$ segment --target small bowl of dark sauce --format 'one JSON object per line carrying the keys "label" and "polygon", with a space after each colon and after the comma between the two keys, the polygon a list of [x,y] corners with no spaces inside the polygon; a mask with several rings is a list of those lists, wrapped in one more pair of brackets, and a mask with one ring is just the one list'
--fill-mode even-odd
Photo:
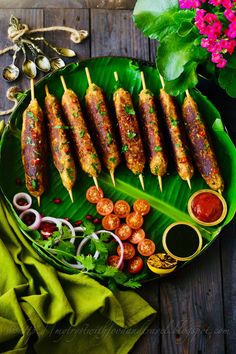
{"label": "small bowl of dark sauce", "polygon": [[197,227],[196,227],[190,223],[184,222],[175,222],[168,226],[163,235],[162,241],[165,252],[173,258],[179,261],[187,261],[193,259],[201,250],[203,242],[201,234]]}

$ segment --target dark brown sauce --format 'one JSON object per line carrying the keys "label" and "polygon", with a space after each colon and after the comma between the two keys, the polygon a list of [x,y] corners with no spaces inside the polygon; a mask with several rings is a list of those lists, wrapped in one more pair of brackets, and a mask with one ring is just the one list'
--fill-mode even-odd
{"label": "dark brown sauce", "polygon": [[183,257],[183,258],[192,256],[197,250],[199,246],[199,240],[197,232],[190,226],[188,225],[179,224],[171,228],[167,234],[166,239],[166,244],[169,251],[174,255],[178,257]]}

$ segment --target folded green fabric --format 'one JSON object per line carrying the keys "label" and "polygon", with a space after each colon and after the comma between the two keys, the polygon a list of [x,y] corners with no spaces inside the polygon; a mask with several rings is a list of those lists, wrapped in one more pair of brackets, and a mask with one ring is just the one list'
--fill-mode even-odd
{"label": "folded green fabric", "polygon": [[121,354],[128,353],[134,344],[147,328],[154,318],[156,311],[145,301],[133,291],[120,291],[114,294],[108,289],[84,274],[77,274],[69,275],[58,271],[44,261],[33,249],[18,227],[17,223],[0,197],[0,328],[0,353],[41,353],[60,354],[65,353],[82,354],[86,353],[93,354]]}

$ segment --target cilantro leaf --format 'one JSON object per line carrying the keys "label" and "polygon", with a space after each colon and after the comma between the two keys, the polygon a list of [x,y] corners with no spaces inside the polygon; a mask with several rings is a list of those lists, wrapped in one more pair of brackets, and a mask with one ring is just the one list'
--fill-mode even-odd
{"label": "cilantro leaf", "polygon": [[132,106],[128,105],[126,105],[125,104],[124,109],[126,113],[131,115],[135,115],[135,112]]}
{"label": "cilantro leaf", "polygon": [[81,254],[82,255],[76,256],[77,261],[79,261],[84,267],[84,269],[88,271],[96,269],[95,268],[95,262],[94,258],[90,255],[85,256]]}
{"label": "cilantro leaf", "polygon": [[[58,249],[69,254],[74,255],[75,255],[75,247],[71,242],[67,241],[60,241],[58,244],[57,249]],[[73,258],[72,257],[68,255],[64,255],[63,258],[67,261],[69,262],[73,260]]]}
{"label": "cilantro leaf", "polygon": [[88,220],[84,220],[83,223],[84,228],[85,226],[84,235],[91,235],[95,230],[95,226],[92,222]]}

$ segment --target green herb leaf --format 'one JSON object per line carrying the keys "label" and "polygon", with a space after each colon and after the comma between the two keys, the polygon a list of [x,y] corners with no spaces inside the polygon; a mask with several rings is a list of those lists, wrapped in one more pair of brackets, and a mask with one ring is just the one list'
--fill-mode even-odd
{"label": "green herb leaf", "polygon": [[108,146],[109,145],[113,142],[113,137],[111,133],[109,132],[107,132],[106,135],[108,141],[107,142]]}
{"label": "green herb leaf", "polygon": [[69,178],[71,179],[69,180],[74,180],[74,170],[72,168],[68,168],[66,170]]}
{"label": "green herb leaf", "polygon": [[79,132],[80,138],[83,138],[85,133],[85,131],[83,130]]}
{"label": "green herb leaf", "polygon": [[83,255],[78,255],[80,256],[76,256],[77,261],[79,261],[84,267],[84,269],[88,271],[93,270],[95,269],[95,265],[94,261],[95,262],[94,258],[90,255],[85,256]]}
{"label": "green herb leaf", "polygon": [[53,128],[58,129],[62,129],[66,130],[70,129],[69,126],[61,125],[56,125],[54,126],[53,127]]}
{"label": "green herb leaf", "polygon": [[83,222],[83,226],[85,227],[84,235],[91,235],[95,230],[95,226],[92,222],[88,220],[84,220]]}
{"label": "green herb leaf", "polygon": [[113,163],[116,163],[117,160],[116,157],[112,157],[108,159],[110,160],[109,161]]}
{"label": "green herb leaf", "polygon": [[36,190],[38,189],[38,181],[36,179],[32,179],[31,184],[33,189]]}
{"label": "green herb leaf", "polygon": [[128,105],[125,105],[124,108],[125,112],[131,115],[135,115],[135,112],[132,106]]}
{"label": "green herb leaf", "polygon": [[127,135],[129,139],[134,139],[132,138],[136,137],[137,134],[135,132],[131,132],[129,131],[128,130]]}
{"label": "green herb leaf", "polygon": [[39,119],[32,113],[34,112],[28,111],[27,114],[30,118],[36,122],[38,122]]}
{"label": "green herb leaf", "polygon": [[155,153],[156,152],[162,151],[162,147],[160,146],[155,146],[154,149]]}
{"label": "green herb leaf", "polygon": [[[75,246],[69,241],[60,241],[58,244],[57,249],[58,249],[72,255],[75,255]],[[66,260],[66,261],[71,262],[73,259],[74,258],[66,255],[62,257]]]}
{"label": "green herb leaf", "polygon": [[155,112],[155,110],[152,106],[151,108],[150,106],[149,113],[151,113],[151,114]]}
{"label": "green herb leaf", "polygon": [[122,148],[121,152],[123,153],[128,151],[128,146],[127,145],[123,145]]}

